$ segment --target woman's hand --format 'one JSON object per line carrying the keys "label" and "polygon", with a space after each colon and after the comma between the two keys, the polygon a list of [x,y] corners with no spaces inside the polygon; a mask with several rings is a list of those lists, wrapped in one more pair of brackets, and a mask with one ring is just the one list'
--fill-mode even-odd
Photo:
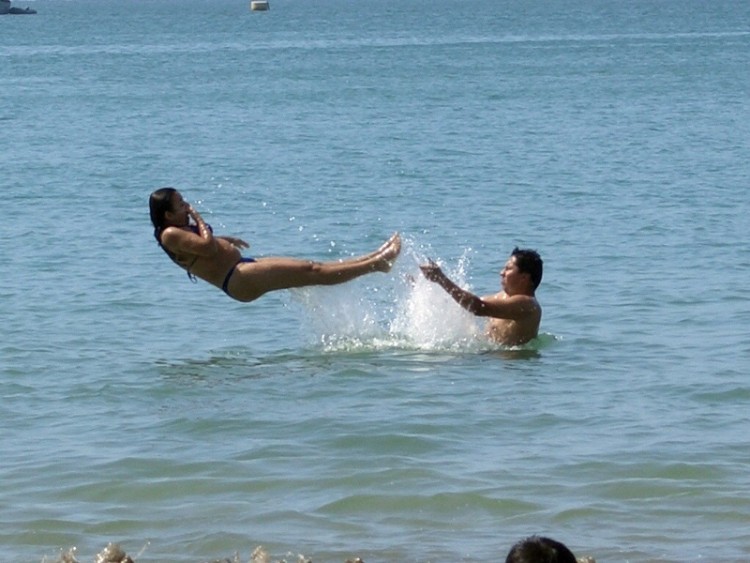
{"label": "woman's hand", "polygon": [[191,204],[187,203],[188,207],[188,213],[191,218],[196,222],[201,218],[200,214],[195,210]]}
{"label": "woman's hand", "polygon": [[234,237],[228,236],[223,236],[219,237],[227,241],[235,247],[240,249],[245,248],[249,248],[249,244],[242,239]]}

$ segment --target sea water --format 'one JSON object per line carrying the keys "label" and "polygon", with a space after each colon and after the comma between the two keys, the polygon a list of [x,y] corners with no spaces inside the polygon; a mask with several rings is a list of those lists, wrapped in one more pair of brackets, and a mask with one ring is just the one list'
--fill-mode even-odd
{"label": "sea water", "polygon": [[[465,0],[272,0],[269,12],[250,12],[249,2],[176,0],[13,0],[38,15],[0,17],[0,213],[0,561],[53,562],[66,555],[88,562],[109,542],[116,542],[139,562],[248,561],[258,545],[274,560],[413,562],[501,561],[514,541],[531,534],[546,534],[599,561],[750,561],[750,244],[748,232],[750,209],[750,3],[727,0]],[[219,233],[246,238],[250,255],[336,260],[371,251],[396,230],[402,233],[405,249],[390,274],[374,274],[342,286],[274,293],[241,305],[202,281],[193,285],[156,245],[148,218],[147,195],[165,184],[179,188]],[[499,290],[499,271],[514,246],[537,248],[546,266],[538,297],[544,308],[540,338],[522,349],[506,349],[483,340],[483,326],[422,277],[417,265],[431,257],[464,287],[481,295]]]}

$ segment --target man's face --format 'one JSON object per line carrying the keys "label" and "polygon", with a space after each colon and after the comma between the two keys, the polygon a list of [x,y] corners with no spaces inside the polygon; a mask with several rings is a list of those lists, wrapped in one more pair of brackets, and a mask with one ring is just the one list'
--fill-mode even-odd
{"label": "man's face", "polygon": [[511,256],[506,263],[501,273],[501,278],[503,290],[508,294],[511,295],[518,292],[524,285],[530,274],[521,272],[516,262],[516,257]]}

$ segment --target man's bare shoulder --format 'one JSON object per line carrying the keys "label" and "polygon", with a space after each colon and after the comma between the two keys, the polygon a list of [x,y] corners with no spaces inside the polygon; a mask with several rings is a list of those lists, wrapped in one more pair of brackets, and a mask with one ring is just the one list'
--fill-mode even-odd
{"label": "man's bare shoulder", "polygon": [[513,319],[518,320],[529,317],[541,315],[541,307],[534,295],[521,294],[509,295],[503,291],[482,298],[487,308],[485,316],[506,319]]}
{"label": "man's bare shoulder", "polygon": [[522,294],[508,295],[505,291],[500,291],[500,292],[482,297],[483,300],[489,303],[495,302],[514,303],[522,303],[533,304],[538,307],[539,305],[535,295]]}
{"label": "man's bare shoulder", "polygon": [[501,291],[496,293],[483,296],[482,300],[489,303],[503,300],[507,298],[507,296],[504,291]]}

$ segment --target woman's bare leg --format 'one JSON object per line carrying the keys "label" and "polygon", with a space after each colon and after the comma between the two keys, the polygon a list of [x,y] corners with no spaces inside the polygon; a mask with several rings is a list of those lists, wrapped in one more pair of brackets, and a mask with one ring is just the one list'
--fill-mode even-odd
{"label": "woman's bare leg", "polygon": [[363,275],[377,271],[386,272],[390,271],[394,261],[400,252],[401,246],[400,238],[397,233],[375,252],[367,255],[339,261],[316,262],[291,258],[260,258],[257,262],[239,264],[229,283],[229,291],[231,296],[241,301],[251,301],[270,291],[317,285],[333,285],[347,282]]}
{"label": "woman's bare leg", "polygon": [[400,234],[396,232],[385,242],[376,250],[367,254],[357,257],[353,257],[347,260],[356,260],[361,261],[369,259],[377,256],[383,252],[393,244],[398,244],[400,250],[401,241]]}

